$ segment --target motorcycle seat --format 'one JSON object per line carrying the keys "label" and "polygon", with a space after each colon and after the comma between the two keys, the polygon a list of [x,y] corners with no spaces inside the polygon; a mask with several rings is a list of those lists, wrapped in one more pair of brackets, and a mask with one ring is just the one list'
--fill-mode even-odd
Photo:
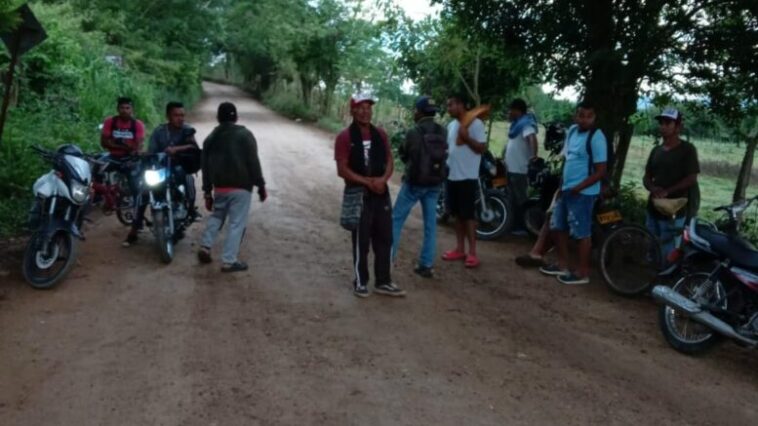
{"label": "motorcycle seat", "polygon": [[699,235],[711,245],[711,249],[718,254],[731,260],[734,265],[746,268],[754,271],[758,271],[758,250],[751,243],[739,236],[734,236],[708,229],[699,230]]}

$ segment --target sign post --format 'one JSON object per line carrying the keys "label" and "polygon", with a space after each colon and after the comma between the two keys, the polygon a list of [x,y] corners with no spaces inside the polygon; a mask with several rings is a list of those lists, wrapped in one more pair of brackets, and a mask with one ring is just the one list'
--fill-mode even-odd
{"label": "sign post", "polygon": [[11,98],[11,94],[15,69],[21,56],[46,39],[46,33],[26,3],[17,10],[21,18],[22,22],[16,30],[10,33],[0,34],[0,37],[10,53],[10,62],[5,81],[5,90],[0,111],[0,144],[1,142]]}

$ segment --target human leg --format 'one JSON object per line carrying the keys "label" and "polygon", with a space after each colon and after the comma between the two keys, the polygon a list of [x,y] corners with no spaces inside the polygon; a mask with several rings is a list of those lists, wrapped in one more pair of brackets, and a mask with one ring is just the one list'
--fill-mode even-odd
{"label": "human leg", "polygon": [[244,190],[237,190],[226,195],[229,197],[228,211],[227,215],[228,221],[228,228],[226,238],[224,244],[222,258],[223,263],[229,265],[237,262],[241,243],[244,236],[247,225],[251,201],[251,192]]}
{"label": "human leg", "polygon": [[392,240],[393,240],[391,256],[393,261],[396,261],[402,229],[403,228],[408,216],[418,200],[409,184],[403,183],[395,201],[392,213]]}

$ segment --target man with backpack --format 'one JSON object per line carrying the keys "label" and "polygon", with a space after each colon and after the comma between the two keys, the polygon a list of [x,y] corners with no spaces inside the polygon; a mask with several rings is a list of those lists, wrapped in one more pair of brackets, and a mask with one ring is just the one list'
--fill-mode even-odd
{"label": "man with backpack", "polygon": [[[594,207],[595,202],[601,191],[601,182],[606,176],[609,153],[607,140],[601,130],[596,128],[596,114],[594,106],[585,100],[577,106],[575,117],[575,125],[569,129],[564,149],[565,161],[560,191],[557,197],[551,219],[551,229],[554,242],[558,250],[559,263],[541,267],[540,271],[544,274],[557,277],[560,283],[568,285],[589,284],[591,252],[591,239]],[[570,271],[568,245],[570,238],[578,241],[579,266],[574,271]]]}
{"label": "man with backpack", "polygon": [[446,128],[435,122],[434,117],[440,111],[429,96],[421,96],[416,101],[414,118],[416,125],[406,133],[406,139],[399,149],[400,158],[406,166],[403,182],[395,203],[393,214],[393,239],[392,258],[396,259],[402,229],[408,216],[415,205],[421,203],[424,227],[424,236],[420,257],[414,272],[424,278],[433,278],[433,265],[436,254],[436,210],[442,186],[447,177],[447,165],[448,149]]}

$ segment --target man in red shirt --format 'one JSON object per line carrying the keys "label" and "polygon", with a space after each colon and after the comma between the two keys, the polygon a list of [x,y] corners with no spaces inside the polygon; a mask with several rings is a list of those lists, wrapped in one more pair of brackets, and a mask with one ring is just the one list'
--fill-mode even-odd
{"label": "man in red shirt", "polygon": [[375,102],[371,97],[364,95],[355,95],[351,99],[352,124],[337,136],[335,146],[335,157],[338,175],[345,180],[346,190],[362,190],[363,194],[362,206],[359,223],[352,232],[352,245],[355,272],[354,295],[363,298],[369,296],[368,285],[369,276],[368,267],[368,259],[369,247],[373,247],[375,262],[375,293],[390,296],[404,296],[405,292],[393,284],[390,273],[392,237],[392,206],[387,183],[392,175],[394,162],[390,145],[386,133],[382,130],[372,125],[372,109]]}
{"label": "man in red shirt", "polygon": [[124,97],[120,97],[117,102],[117,107],[118,115],[106,119],[103,124],[101,139],[101,146],[110,152],[112,157],[118,158],[138,153],[141,151],[144,140],[145,132],[145,128],[143,123],[133,117],[133,103],[131,99]]}

